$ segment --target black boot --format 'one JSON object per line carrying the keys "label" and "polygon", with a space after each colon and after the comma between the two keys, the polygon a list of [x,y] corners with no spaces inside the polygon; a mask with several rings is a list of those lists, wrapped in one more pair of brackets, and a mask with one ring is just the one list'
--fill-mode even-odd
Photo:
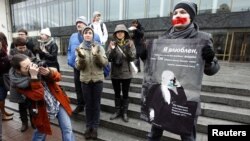
{"label": "black boot", "polygon": [[92,129],[91,128],[87,128],[84,134],[84,136],[86,140],[91,139]]}
{"label": "black boot", "polygon": [[128,109],[128,105],[129,103],[128,99],[123,99],[123,111],[122,118],[124,122],[128,122],[129,121],[127,113]]}
{"label": "black boot", "polygon": [[19,131],[24,132],[28,129],[28,122],[23,122],[21,128],[22,129]]}
{"label": "black boot", "polygon": [[91,137],[93,140],[97,140],[98,135],[97,130],[97,128],[95,128],[92,130]]}
{"label": "black boot", "polygon": [[121,116],[121,99],[119,98],[115,98],[115,107],[116,111],[115,112],[110,118],[110,120],[113,120]]}

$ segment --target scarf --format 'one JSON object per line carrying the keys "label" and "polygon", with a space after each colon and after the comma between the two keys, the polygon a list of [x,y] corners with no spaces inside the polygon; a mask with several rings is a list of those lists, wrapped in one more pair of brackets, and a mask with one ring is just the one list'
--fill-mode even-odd
{"label": "scarf", "polygon": [[47,48],[46,50],[46,46],[52,43],[53,42],[53,38],[47,38],[49,39],[44,41],[42,40],[38,40],[39,43],[40,41],[40,48],[43,52],[48,53]]}
{"label": "scarf", "polygon": [[175,30],[177,29],[173,27],[171,28],[170,29],[167,36],[171,39],[178,39],[176,38],[182,39],[191,38],[197,35],[198,33],[198,26],[193,23],[189,24],[191,25],[188,25],[186,29],[182,30]]}
{"label": "scarf", "polygon": [[122,46],[124,46],[127,42],[129,40],[121,39],[117,39],[116,41],[117,45],[121,47]]}
{"label": "scarf", "polygon": [[91,48],[92,42],[90,41],[84,41],[86,40],[83,41],[84,45],[88,48]]}

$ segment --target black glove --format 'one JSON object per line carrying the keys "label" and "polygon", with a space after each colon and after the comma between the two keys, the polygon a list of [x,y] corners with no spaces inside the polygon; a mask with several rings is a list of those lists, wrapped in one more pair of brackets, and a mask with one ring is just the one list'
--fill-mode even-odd
{"label": "black glove", "polygon": [[213,60],[215,56],[215,54],[211,47],[209,46],[205,46],[204,48],[203,46],[202,53],[202,57],[205,61],[207,63],[211,63]]}

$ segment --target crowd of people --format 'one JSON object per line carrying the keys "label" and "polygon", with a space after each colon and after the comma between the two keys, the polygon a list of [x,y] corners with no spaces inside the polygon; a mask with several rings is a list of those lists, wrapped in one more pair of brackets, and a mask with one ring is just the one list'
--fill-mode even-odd
{"label": "crowd of people", "polygon": [[[74,71],[74,77],[75,91],[77,99],[77,107],[72,111],[69,99],[58,83],[61,79],[60,68],[57,58],[58,54],[58,47],[56,43],[53,39],[49,28],[42,29],[40,33],[40,37],[38,41],[39,45],[35,46],[32,41],[28,38],[28,32],[24,29],[18,30],[18,36],[11,45],[9,55],[7,49],[8,45],[6,36],[0,31],[0,91],[0,99],[1,121],[13,120],[13,113],[10,113],[5,110],[5,101],[8,91],[10,91],[9,100],[18,104],[22,125],[19,131],[24,132],[29,128],[28,123],[30,118],[30,124],[34,131],[32,139],[34,141],[46,139],[46,135],[52,134],[49,120],[57,117],[62,134],[63,141],[74,141],[75,139],[71,124],[70,115],[85,111],[86,113],[86,130],[84,134],[86,139],[97,139],[101,108],[100,107],[104,76],[103,70],[106,65],[111,64],[110,76],[114,92],[115,113],[111,115],[110,120],[114,120],[121,117],[124,122],[129,122],[128,114],[129,100],[129,91],[131,80],[133,76],[130,62],[135,62],[139,72],[143,71],[140,62],[144,62],[149,57],[147,52],[144,34],[145,29],[138,20],[133,20],[129,28],[122,24],[116,25],[112,40],[108,42],[108,31],[106,25],[101,20],[101,13],[96,10],[93,14],[93,20],[89,23],[85,17],[81,16],[76,19],[75,24],[77,31],[71,35],[68,46],[67,59],[68,65],[72,67]],[[197,8],[196,4],[188,1],[184,1],[179,3],[174,7],[172,21],[172,27],[159,38],[174,39],[179,39],[202,38],[208,41],[210,44],[202,49],[202,59],[206,61],[205,69],[205,73],[209,75],[215,74],[218,70],[218,66],[214,65],[215,59],[212,43],[212,37],[208,34],[204,34],[199,31],[198,25],[194,23],[194,19],[197,13]],[[153,125],[148,136],[148,141],[159,141],[164,130],[154,126]],[[182,141],[195,141],[196,133],[196,121],[193,126],[193,131],[191,135],[187,136],[181,136]],[[6,83],[4,77],[9,77],[9,87]],[[197,121],[198,115],[195,120]]]}

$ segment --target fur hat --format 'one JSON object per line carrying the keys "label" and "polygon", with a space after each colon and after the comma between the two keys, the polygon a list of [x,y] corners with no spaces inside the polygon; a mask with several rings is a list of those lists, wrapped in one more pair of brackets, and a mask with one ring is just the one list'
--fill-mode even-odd
{"label": "fur hat", "polygon": [[93,13],[93,17],[97,17],[95,16],[100,15],[102,14],[98,11],[96,11]]}
{"label": "fur hat", "polygon": [[46,29],[42,29],[40,33],[40,34],[44,34],[50,37],[51,37],[51,33],[49,28],[44,28]]}
{"label": "fur hat", "polygon": [[192,2],[187,0],[184,0],[180,2],[176,4],[176,5],[173,10],[174,11],[179,8],[182,8],[186,10],[190,16],[191,21],[193,21],[195,17],[197,14],[197,6],[196,4]]}
{"label": "fur hat", "polygon": [[78,24],[76,23],[81,22],[85,24],[85,25],[89,25],[88,24],[87,20],[85,16],[81,16],[77,18],[75,24]]}

